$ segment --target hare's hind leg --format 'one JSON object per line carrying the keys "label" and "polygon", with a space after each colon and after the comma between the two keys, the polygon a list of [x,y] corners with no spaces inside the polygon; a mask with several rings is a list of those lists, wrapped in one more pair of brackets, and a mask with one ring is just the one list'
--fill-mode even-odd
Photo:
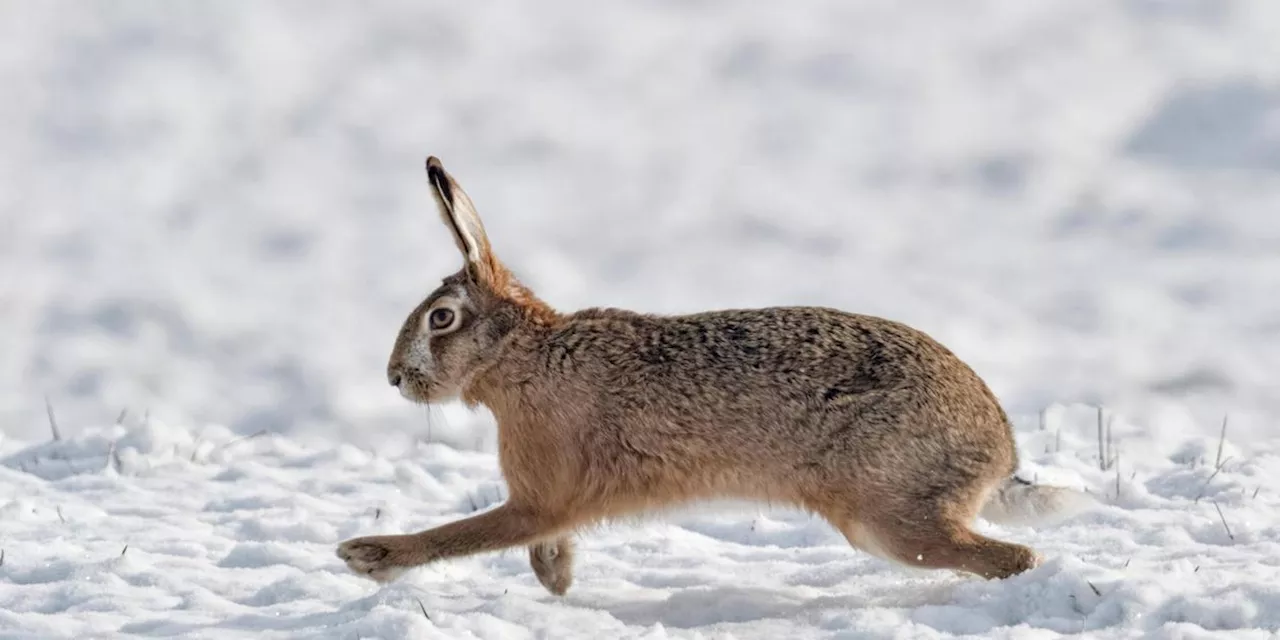
{"label": "hare's hind leg", "polygon": [[958,489],[948,495],[921,498],[903,494],[886,497],[866,505],[856,517],[840,528],[852,544],[877,555],[914,567],[958,570],[991,579],[1002,579],[1028,570],[1040,564],[1040,557],[1031,549],[1022,545],[995,540],[972,531],[970,526],[984,492]]}
{"label": "hare's hind leg", "polygon": [[841,531],[852,546],[881,558],[920,568],[951,569],[995,579],[1008,577],[1038,566],[1041,558],[1031,549],[1021,545],[995,540],[974,532],[969,527],[981,493],[960,490],[947,497],[917,498],[901,493],[894,495],[888,490],[877,494],[877,500],[859,500],[861,508],[852,511],[847,509],[825,510],[828,521]]}
{"label": "hare's hind leg", "polygon": [[573,539],[569,536],[563,536],[557,539],[530,545],[528,549],[531,567],[539,581],[547,590],[556,595],[563,595],[571,585],[572,579],[574,548]]}
{"label": "hare's hind leg", "polygon": [[974,574],[991,579],[1001,579],[1029,570],[1039,564],[1039,556],[1031,549],[1022,545],[995,540],[974,532],[962,523],[933,522],[924,524],[914,519],[910,521],[895,519],[890,523],[880,520],[868,526],[857,525],[845,534],[855,545],[877,555],[911,566],[923,568],[952,569]]}

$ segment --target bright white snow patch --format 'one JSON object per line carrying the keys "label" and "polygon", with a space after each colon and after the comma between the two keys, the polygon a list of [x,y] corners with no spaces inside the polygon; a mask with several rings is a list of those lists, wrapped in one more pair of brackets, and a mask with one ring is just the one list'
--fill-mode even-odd
{"label": "bright white snow patch", "polygon": [[1002,582],[905,569],[853,550],[822,521],[788,511],[683,512],[667,521],[611,525],[582,536],[576,584],[564,599],[549,595],[535,582],[522,550],[482,556],[412,571],[384,588],[348,573],[332,551],[340,540],[367,533],[408,531],[440,524],[501,501],[504,492],[492,456],[428,443],[389,457],[343,444],[305,445],[271,434],[245,439],[215,428],[196,433],[155,423],[86,431],[55,443],[0,442],[0,522],[4,523],[0,572],[0,636],[52,638],[143,636],[206,638],[332,637],[431,638],[786,638],[885,637],[1043,637],[1050,635],[1200,637],[1204,630],[1232,630],[1232,638],[1271,637],[1280,627],[1280,499],[1272,481],[1280,475],[1280,443],[1259,434],[1228,435],[1218,472],[1216,425],[1197,430],[1115,423],[1118,469],[1098,470],[1096,430],[1087,409],[1056,411],[1042,431],[1031,418],[1019,433],[1026,471],[1047,482],[1088,489],[1101,499],[1098,508],[1052,526],[998,528],[980,521],[979,529],[1034,546],[1048,558],[1045,566]]}

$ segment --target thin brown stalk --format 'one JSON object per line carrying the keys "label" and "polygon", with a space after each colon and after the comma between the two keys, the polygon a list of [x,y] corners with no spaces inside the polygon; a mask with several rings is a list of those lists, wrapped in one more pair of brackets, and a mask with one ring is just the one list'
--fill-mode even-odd
{"label": "thin brown stalk", "polygon": [[45,397],[46,411],[53,441],[61,441],[62,437],[57,422],[52,404],[50,398],[46,395]]}
{"label": "thin brown stalk", "polygon": [[1230,540],[1234,541],[1234,536],[1230,529],[1223,513],[1216,501],[1211,501],[1216,509],[1221,521],[1228,536]]}
{"label": "thin brown stalk", "polygon": [[1215,461],[1215,467],[1220,467],[1223,463],[1222,458],[1226,432],[1228,424],[1228,415],[1224,415],[1224,417],[1221,428],[1220,439],[1218,445]]}
{"label": "thin brown stalk", "polygon": [[1115,467],[1115,483],[1116,495],[1117,501],[1121,496],[1121,481],[1120,466],[1118,462],[1118,455],[1117,457]]}
{"label": "thin brown stalk", "polygon": [[242,442],[260,437],[269,433],[270,431],[266,429],[259,430],[261,431],[234,439],[216,448],[210,452],[228,449]]}
{"label": "thin brown stalk", "polygon": [[1097,436],[1098,448],[1099,468],[1104,471],[1107,469],[1106,464],[1106,453],[1104,447],[1104,430],[1103,409],[1100,405],[1097,409]]}
{"label": "thin brown stalk", "polygon": [[1204,495],[1208,487],[1215,477],[1221,472],[1222,468],[1220,465],[1205,481],[1193,502],[1198,502]]}
{"label": "thin brown stalk", "polygon": [[1114,420],[1114,415],[1108,417],[1106,424],[1106,448],[1108,460],[1108,468],[1118,460],[1118,454],[1116,454],[1113,445],[1113,435],[1112,427]]}

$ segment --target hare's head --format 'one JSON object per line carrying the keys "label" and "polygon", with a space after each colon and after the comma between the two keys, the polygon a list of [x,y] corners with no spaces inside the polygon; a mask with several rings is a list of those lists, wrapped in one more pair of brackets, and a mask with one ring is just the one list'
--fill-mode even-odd
{"label": "hare's head", "polygon": [[395,343],[388,365],[388,379],[407,399],[424,403],[445,401],[461,396],[476,375],[498,362],[504,341],[514,330],[531,325],[545,325],[555,321],[556,313],[520,284],[492,252],[485,230],[471,200],[434,156],[427,159],[427,174],[442,220],[451,232],[463,258],[463,268],[445,279],[406,319]]}

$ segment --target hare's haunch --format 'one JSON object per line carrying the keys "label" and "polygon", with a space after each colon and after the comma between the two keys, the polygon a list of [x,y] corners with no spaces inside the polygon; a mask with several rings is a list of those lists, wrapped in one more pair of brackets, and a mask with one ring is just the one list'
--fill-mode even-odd
{"label": "hare's haunch", "polygon": [[500,464],[510,498],[496,509],[415,534],[363,537],[341,543],[337,552],[352,570],[379,580],[392,579],[402,570],[438,560],[526,545],[535,574],[548,591],[562,595],[572,583],[573,531],[602,521],[702,499],[737,498],[793,505],[821,515],[859,549],[912,566],[957,569],[989,578],[1003,578],[1036,566],[1039,556],[1029,548],[978,535],[969,526],[977,515],[1000,522],[1055,511],[1074,497],[1068,489],[1030,485],[1013,477],[1018,459],[1008,418],[984,382],[954,354],[922,332],[893,321],[818,307],[781,307],[660,316],[607,308],[558,313],[518,282],[495,255],[472,201],[433,156],[426,171],[442,219],[462,254],[465,263],[409,315],[396,340],[388,368],[388,380],[413,402],[430,403],[455,399],[489,408],[497,420]]}

